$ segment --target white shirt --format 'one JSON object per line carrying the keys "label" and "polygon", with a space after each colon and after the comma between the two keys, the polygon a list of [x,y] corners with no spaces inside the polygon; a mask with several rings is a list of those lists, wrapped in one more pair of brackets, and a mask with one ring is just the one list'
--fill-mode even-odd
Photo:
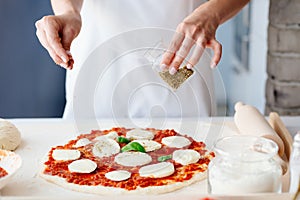
{"label": "white shirt", "polygon": [[210,58],[206,52],[195,69],[195,74],[174,93],[152,68],[150,63],[144,55],[148,47],[154,47],[156,43],[162,40],[166,48],[170,41],[178,24],[196,8],[200,5],[203,1],[189,0],[86,0],[83,5],[81,13],[83,22],[81,32],[70,47],[75,63],[73,70],[67,72],[66,85],[66,98],[67,102],[63,118],[71,118],[75,116],[104,118],[149,117],[196,117],[213,115],[215,111],[215,105],[212,73],[209,67]]}

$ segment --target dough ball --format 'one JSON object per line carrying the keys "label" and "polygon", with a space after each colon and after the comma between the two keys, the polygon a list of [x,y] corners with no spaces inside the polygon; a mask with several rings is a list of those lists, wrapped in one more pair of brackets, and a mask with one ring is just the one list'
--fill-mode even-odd
{"label": "dough ball", "polygon": [[15,125],[10,122],[3,119],[0,119],[0,149],[9,150],[11,151],[16,149],[19,145],[21,142],[21,135],[19,131],[16,127]]}

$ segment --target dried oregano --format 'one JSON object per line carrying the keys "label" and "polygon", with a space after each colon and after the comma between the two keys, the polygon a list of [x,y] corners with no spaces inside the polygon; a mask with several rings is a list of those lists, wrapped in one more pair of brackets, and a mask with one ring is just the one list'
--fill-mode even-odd
{"label": "dried oregano", "polygon": [[193,73],[193,70],[191,69],[189,69],[185,66],[178,70],[176,74],[172,75],[167,71],[159,72],[159,74],[164,81],[173,89],[175,90],[179,88],[183,82],[189,78]]}

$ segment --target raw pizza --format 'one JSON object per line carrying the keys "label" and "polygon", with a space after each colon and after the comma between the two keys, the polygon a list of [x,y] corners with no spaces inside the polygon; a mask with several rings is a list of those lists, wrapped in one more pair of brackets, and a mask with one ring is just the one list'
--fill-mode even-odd
{"label": "raw pizza", "polygon": [[214,157],[214,153],[205,149],[205,144],[194,140],[190,137],[186,135],[181,135],[174,130],[140,129],[112,128],[114,129],[104,131],[96,130],[88,134],[83,134],[77,137],[77,139],[69,141],[66,145],[53,147],[50,151],[44,164],[41,173],[42,177],[51,182],[76,191],[100,194],[156,194],[170,192],[184,187],[205,178],[209,162]]}

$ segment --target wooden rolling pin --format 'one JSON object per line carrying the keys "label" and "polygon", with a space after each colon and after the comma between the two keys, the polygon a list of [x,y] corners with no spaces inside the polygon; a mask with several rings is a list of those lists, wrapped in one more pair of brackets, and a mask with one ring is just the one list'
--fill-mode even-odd
{"label": "wooden rolling pin", "polygon": [[278,147],[279,147],[278,154],[281,158],[284,156],[284,143],[274,130],[269,124],[268,122],[262,114],[254,107],[249,105],[245,105],[241,102],[239,102],[235,104],[235,111],[234,120],[237,127],[240,130],[241,134],[253,135],[270,139],[277,143]]}

